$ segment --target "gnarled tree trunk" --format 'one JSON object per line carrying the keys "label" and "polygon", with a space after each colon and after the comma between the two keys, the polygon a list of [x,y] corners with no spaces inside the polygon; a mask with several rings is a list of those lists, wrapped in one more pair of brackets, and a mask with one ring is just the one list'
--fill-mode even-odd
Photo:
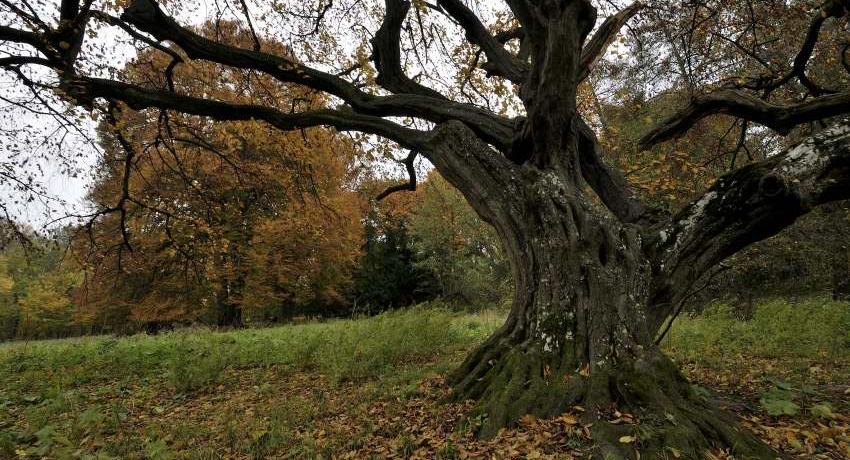
{"label": "gnarled tree trunk", "polygon": [[[639,1],[606,18],[594,31],[597,13],[591,0],[504,0],[515,28],[495,35],[465,0],[436,0],[426,5],[450,17],[469,44],[480,49],[482,71],[510,83],[522,100],[525,116],[509,117],[468,102],[459,102],[407,75],[400,42],[412,1],[384,0],[383,21],[371,40],[375,82],[351,81],[349,71],[330,73],[267,50],[258,39],[253,50],[213,40],[179,24],[156,0],[132,0],[118,19],[92,10],[90,1],[62,0],[55,27],[14,6],[7,8],[14,21],[0,27],[0,41],[14,45],[0,63],[27,88],[53,88],[72,104],[109,113],[122,107],[172,111],[224,121],[261,120],[282,131],[327,126],[386,138],[412,152],[405,161],[411,184],[391,188],[385,193],[416,188],[415,156],[424,154],[498,232],[511,262],[517,290],[510,316],[503,327],[466,360],[452,378],[458,398],[478,398],[487,417],[484,434],[513,423],[521,414],[554,415],[574,405],[582,405],[604,458],[630,458],[634,447],[650,458],[697,458],[709,447],[729,448],[737,458],[772,458],[777,455],[751,435],[739,430],[733,419],[698,397],[652,339],[685,298],[693,284],[714,265],[748,245],[774,234],[817,205],[850,197],[850,126],[842,122],[786,152],[743,167],[719,179],[707,193],[673,217],[648,209],[632,195],[619,173],[605,165],[593,132],[576,112],[576,91],[627,21],[644,7]],[[844,20],[850,11],[848,0],[829,0],[814,14],[804,41],[788,73],[755,80],[723,78],[722,87],[694,97],[690,104],[643,138],[640,145],[650,146],[679,136],[708,115],[723,113],[787,134],[795,126],[850,114],[850,91],[825,91],[806,75],[822,26],[829,20]],[[327,107],[277,107],[272,100],[242,103],[183,93],[173,85],[170,72],[188,58],[260,74],[323,94],[335,102]],[[94,18],[120,27],[173,59],[162,77],[163,87],[89,75],[76,62],[81,52],[98,47],[82,47],[89,22]],[[614,409],[635,414],[644,426],[635,446],[617,442],[621,435],[634,435],[607,421]],[[769,95],[799,94],[799,89],[775,91],[796,79],[810,94],[782,103]],[[19,67],[34,65],[50,70],[51,79],[33,82]],[[95,214],[126,213],[127,190],[116,205]],[[127,154],[125,183],[133,169],[133,155]],[[516,52],[505,43],[515,38],[521,42]]]}
{"label": "gnarled tree trunk", "polygon": [[[635,436],[631,426],[607,423],[617,410],[636,415],[644,425],[639,441],[642,452],[695,458],[711,447],[734,447],[742,458],[774,458],[774,452],[750,434],[739,429],[732,416],[722,412],[695,393],[671,361],[653,343],[658,324],[648,311],[653,295],[653,279],[658,270],[648,254],[646,238],[638,225],[623,223],[582,193],[582,187],[568,181],[570,177],[528,165],[517,166],[489,153],[489,149],[460,124],[446,124],[434,139],[433,152],[454,151],[455,155],[434,154],[431,159],[466,196],[478,212],[497,229],[511,263],[516,287],[512,309],[505,324],[470,356],[450,377],[457,399],[479,399],[484,418],[481,434],[490,436],[503,426],[510,426],[523,415],[553,416],[582,405],[603,458],[632,458],[635,446],[618,442],[621,436]],[[459,158],[476,164],[477,168],[450,168],[447,162]],[[447,171],[486,171],[477,177]]]}

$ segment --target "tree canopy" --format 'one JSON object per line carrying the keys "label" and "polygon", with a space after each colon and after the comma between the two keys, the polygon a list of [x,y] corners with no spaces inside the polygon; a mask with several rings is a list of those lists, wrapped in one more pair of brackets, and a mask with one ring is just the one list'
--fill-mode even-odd
{"label": "tree canopy", "polygon": [[[0,1],[1,69],[15,81],[17,92],[7,98],[16,106],[53,117],[64,132],[82,132],[80,118],[88,112],[113,128],[125,152],[124,171],[136,173],[121,120],[138,115],[157,120],[155,131],[171,135],[185,117],[205,128],[216,121],[294,131],[322,127],[353,133],[369,159],[392,158],[407,171],[409,181],[378,195],[416,189],[416,157],[424,156],[497,233],[515,282],[513,303],[506,323],[450,377],[457,398],[476,398],[487,417],[481,434],[491,434],[525,414],[554,415],[575,404],[586,404],[601,458],[630,458],[633,453],[617,441],[623,429],[607,421],[605,412],[618,404],[647,419],[673,420],[640,446],[650,456],[673,450],[692,456],[710,447],[727,447],[742,457],[768,458],[776,453],[737,428],[729,416],[698,397],[655,343],[655,337],[702,277],[726,258],[788,226],[819,205],[850,197],[850,126],[843,117],[850,111],[846,0],[654,2],[650,4],[583,0],[428,1],[378,0],[291,2],[278,0],[215,4],[206,31],[191,26],[196,2],[62,0]],[[723,129],[714,115],[735,118],[714,148],[731,156],[729,172],[694,167],[714,154],[705,145],[674,151],[678,170],[658,168],[645,191],[618,159],[665,146],[697,131],[713,141]],[[160,60],[155,76],[141,82],[115,65],[134,45]],[[90,222],[117,215],[126,244],[130,173],[118,193],[88,216]],[[229,82],[218,92],[213,84],[178,84],[181,71],[215,65],[218,75],[260,84],[260,88]],[[646,127],[609,107],[624,95],[651,108]],[[612,124],[643,131],[631,151],[617,152],[618,131]],[[228,40],[229,23],[241,23],[240,40]],[[264,85],[283,85],[294,93],[282,98]],[[684,173],[702,176],[695,185],[682,182]],[[723,142],[734,131],[737,141]],[[27,191],[27,180],[14,182]]]}

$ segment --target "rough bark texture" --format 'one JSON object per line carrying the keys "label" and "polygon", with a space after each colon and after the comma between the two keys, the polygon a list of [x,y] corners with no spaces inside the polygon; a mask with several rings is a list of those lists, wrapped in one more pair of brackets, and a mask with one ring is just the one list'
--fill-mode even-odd
{"label": "rough bark texture", "polygon": [[738,427],[734,419],[694,393],[673,364],[654,344],[654,334],[694,282],[710,267],[749,244],[774,234],[816,205],[849,195],[846,178],[850,169],[850,128],[839,124],[781,154],[723,177],[701,198],[660,228],[625,223],[584,196],[581,188],[569,182],[571,177],[524,164],[515,166],[498,157],[461,124],[441,126],[428,152],[432,160],[467,197],[478,212],[498,230],[511,262],[517,292],[506,324],[467,359],[451,378],[457,398],[479,398],[486,421],[481,434],[488,435],[515,422],[522,415],[554,416],[577,404],[585,407],[603,458],[631,458],[634,448],[618,442],[620,436],[634,434],[608,422],[614,410],[636,414],[647,427],[639,441],[642,454],[684,453],[684,458],[697,458],[709,448],[731,448],[739,458],[776,458],[778,454]]}
{"label": "rough bark texture", "polygon": [[[777,454],[751,435],[740,430],[731,415],[721,412],[693,391],[672,362],[654,345],[654,329],[648,313],[653,263],[646,253],[639,226],[620,222],[556,174],[526,165],[513,165],[496,155],[461,124],[446,124],[439,129],[426,154],[466,196],[479,213],[496,228],[509,255],[516,285],[513,306],[505,325],[472,354],[451,376],[455,397],[478,399],[485,420],[480,433],[488,437],[504,426],[512,426],[522,415],[555,416],[577,405],[585,407],[585,423],[592,423],[600,458],[633,458],[636,445],[619,443],[619,437],[635,434],[625,427],[609,423],[615,410],[636,415],[644,424],[638,445],[643,455],[679,455],[690,459],[713,447],[733,448],[740,458],[774,458]],[[487,172],[474,178],[448,171]],[[457,159],[476,168],[458,168]]]}

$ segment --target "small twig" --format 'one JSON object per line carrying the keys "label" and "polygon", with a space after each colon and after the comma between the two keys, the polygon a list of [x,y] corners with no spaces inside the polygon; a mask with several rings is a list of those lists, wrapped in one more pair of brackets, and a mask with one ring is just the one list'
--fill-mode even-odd
{"label": "small twig", "polygon": [[261,51],[261,45],[250,16],[248,8],[245,0],[240,0],[241,5],[251,33],[254,44],[254,51],[258,52]]}
{"label": "small twig", "polygon": [[685,302],[698,294],[708,288],[716,276],[732,268],[731,266],[721,264],[719,269],[709,276],[705,283],[699,288],[685,295],[679,302],[674,313],[669,320],[660,335],[656,338],[655,342],[656,346],[660,344],[669,332],[674,322],[682,312]]}

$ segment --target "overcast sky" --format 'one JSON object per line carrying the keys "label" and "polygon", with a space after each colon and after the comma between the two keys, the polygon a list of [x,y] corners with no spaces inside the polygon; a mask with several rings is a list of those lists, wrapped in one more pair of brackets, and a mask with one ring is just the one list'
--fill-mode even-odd
{"label": "overcast sky", "polygon": [[[91,141],[96,141],[94,121],[86,118],[74,123],[77,129],[68,131],[55,116],[34,113],[9,102],[0,101],[0,143],[0,164],[8,164],[19,159],[11,145],[18,144],[27,139],[33,147],[30,151],[31,160],[24,168],[15,168],[18,175],[31,174],[46,193],[31,201],[9,184],[0,183],[0,193],[6,197],[4,201],[17,219],[39,229],[58,219],[53,225],[61,225],[67,221],[61,217],[73,214],[83,214],[90,209],[85,199],[99,155],[99,148]],[[97,38],[88,41],[88,46],[106,46],[110,51],[109,64],[112,69],[121,68],[135,56],[136,51],[128,37],[119,29],[108,27],[100,27]],[[0,71],[0,95],[16,102],[23,96],[28,95],[14,76]],[[185,24],[200,24],[206,18],[213,17],[214,0],[210,2],[202,0],[195,2],[193,15],[184,14],[179,20]],[[70,161],[58,161],[60,149]],[[8,18],[0,17],[0,23],[8,24]],[[31,71],[39,72],[38,66],[31,66]]]}
{"label": "overcast sky", "polygon": [[[8,103],[0,101],[0,129],[6,135],[0,135],[0,166],[16,159],[12,144],[20,144],[23,138],[33,147],[28,152],[34,160],[26,165],[24,172],[37,172],[36,179],[43,185],[47,196],[23,206],[19,205],[14,208],[18,218],[38,228],[64,214],[85,212],[86,203],[84,199],[98,158],[98,148],[91,142],[94,138],[94,122],[89,119],[75,123],[79,132],[63,130],[56,117],[34,114]],[[108,77],[110,72],[123,67],[136,54],[131,38],[116,28],[100,26],[97,38],[87,41],[82,56],[98,54],[93,50],[102,49],[108,51],[108,62],[91,61],[95,64],[82,69],[82,73]],[[301,50],[299,57],[309,56],[310,50],[323,45],[317,38],[297,38],[309,23],[296,24],[282,19],[283,15],[260,10],[259,5],[268,6],[279,2],[264,0],[248,1],[255,24],[261,36],[277,38]],[[334,52],[343,60],[354,55],[355,47],[378,28],[377,18],[370,19],[367,13],[364,17],[331,17],[326,20],[336,41]],[[185,25],[199,25],[216,16],[216,11],[224,8],[224,18],[242,20],[241,11],[236,11],[224,0],[185,0],[168,4],[177,14],[178,21]],[[19,84],[12,75],[0,72],[0,95],[8,99],[16,100],[23,94]],[[492,21],[498,9],[505,7],[501,0],[481,0],[474,6],[487,23]],[[437,66],[443,66],[451,71],[436,73],[436,79],[427,83],[439,90],[442,84],[451,84],[454,67],[447,57],[438,57]],[[70,162],[61,163],[56,160],[59,149],[67,157],[72,157]],[[310,3],[292,0],[292,9],[303,8]],[[0,23],[12,23],[11,19],[0,14]],[[6,194],[16,194],[12,188],[0,186]],[[460,35],[451,39],[463,39]],[[55,5],[61,0],[52,0]],[[57,11],[54,5],[50,11]]]}

